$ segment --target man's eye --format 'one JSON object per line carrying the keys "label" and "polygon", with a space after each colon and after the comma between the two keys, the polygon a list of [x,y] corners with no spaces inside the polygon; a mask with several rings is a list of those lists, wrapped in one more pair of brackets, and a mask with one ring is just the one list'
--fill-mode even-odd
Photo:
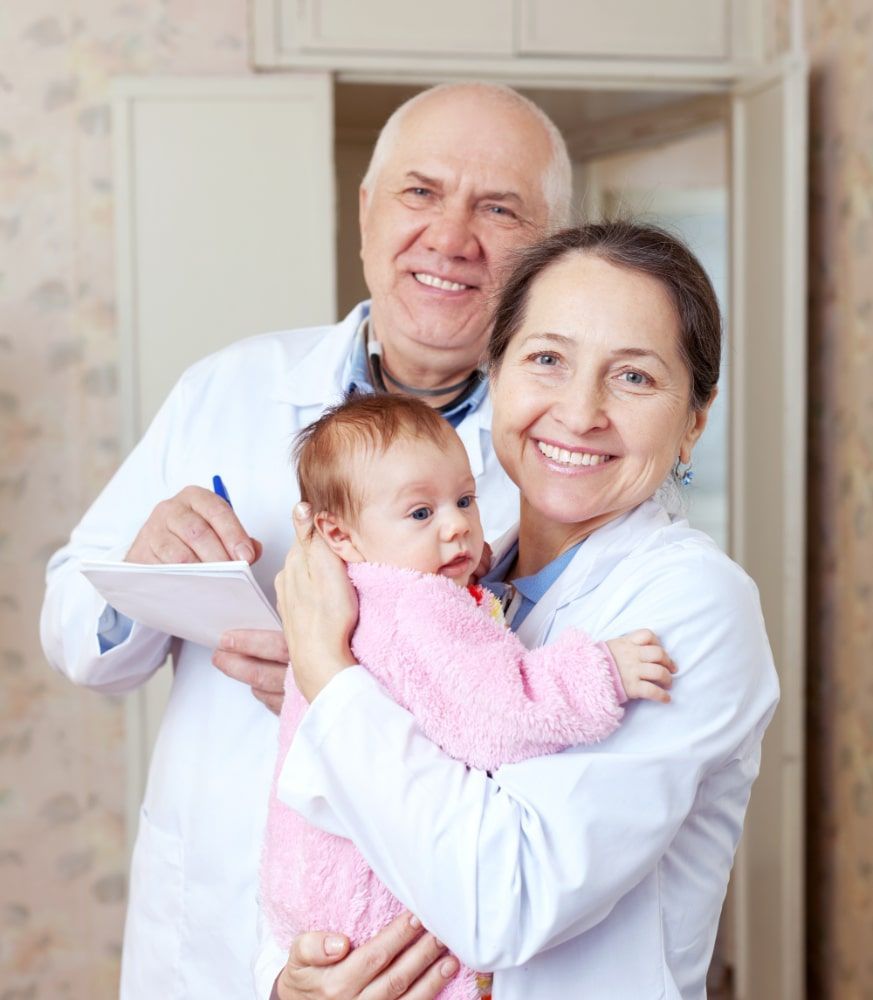
{"label": "man's eye", "polygon": [[508,218],[516,218],[516,214],[505,206],[501,205],[489,205],[486,210],[491,214]]}
{"label": "man's eye", "polygon": [[413,194],[418,197],[425,197],[431,193],[430,189],[423,187],[413,187],[408,189],[407,188],[407,193]]}
{"label": "man's eye", "polygon": [[412,511],[410,515],[411,518],[418,521],[423,521],[428,519],[431,513],[430,508],[423,506]]}
{"label": "man's eye", "polygon": [[467,495],[460,498],[457,502],[457,506],[462,509],[466,509],[472,506],[475,499],[475,495]]}

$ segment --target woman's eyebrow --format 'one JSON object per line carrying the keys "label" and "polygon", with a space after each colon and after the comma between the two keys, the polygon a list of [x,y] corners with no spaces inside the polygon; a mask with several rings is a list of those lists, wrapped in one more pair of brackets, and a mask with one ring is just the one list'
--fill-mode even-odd
{"label": "woman's eyebrow", "polygon": [[651,358],[655,360],[664,367],[668,367],[665,361],[659,353],[651,349],[629,347],[622,348],[612,352],[614,357],[633,358]]}
{"label": "woman's eyebrow", "polygon": [[552,343],[558,344],[565,347],[571,346],[575,346],[575,342],[573,338],[561,334],[550,332],[533,332],[524,337],[522,343],[526,344],[532,341],[539,340],[543,340]]}

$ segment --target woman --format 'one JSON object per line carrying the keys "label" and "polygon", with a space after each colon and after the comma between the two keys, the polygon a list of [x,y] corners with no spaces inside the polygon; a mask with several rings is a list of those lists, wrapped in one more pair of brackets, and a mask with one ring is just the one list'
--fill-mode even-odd
{"label": "woman", "polygon": [[[705,996],[705,979],[726,886],[751,787],[758,770],[761,737],[777,700],[778,688],[754,585],[711,541],[653,499],[690,459],[716,391],[720,351],[719,310],[705,273],[687,249],[665,232],[616,222],[563,231],[528,250],[501,296],[489,349],[496,451],[522,495],[519,531],[495,549],[495,572],[516,585],[514,627],[528,646],[542,644],[574,625],[600,638],[642,627],[654,630],[679,667],[670,707],[633,704],[619,730],[603,743],[500,768],[492,775],[465,769],[423,738],[411,720],[351,658],[348,642],[355,620],[354,600],[344,572],[315,541],[292,551],[277,587],[298,686],[312,704],[291,748],[279,787],[279,796],[315,824],[352,839],[384,883],[466,964],[494,972],[494,1000],[564,998],[699,998]],[[299,988],[308,971],[291,962],[280,980],[280,997],[325,995]],[[384,976],[367,989],[348,989],[347,996],[397,996]],[[433,969],[406,996],[432,997]]]}

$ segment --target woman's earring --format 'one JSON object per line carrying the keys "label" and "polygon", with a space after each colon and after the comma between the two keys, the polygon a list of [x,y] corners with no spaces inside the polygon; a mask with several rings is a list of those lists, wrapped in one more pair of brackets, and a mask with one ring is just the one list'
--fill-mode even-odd
{"label": "woman's earring", "polygon": [[692,483],[694,476],[692,469],[692,463],[690,460],[683,469],[681,459],[677,459],[673,472],[674,477],[681,486],[686,487]]}

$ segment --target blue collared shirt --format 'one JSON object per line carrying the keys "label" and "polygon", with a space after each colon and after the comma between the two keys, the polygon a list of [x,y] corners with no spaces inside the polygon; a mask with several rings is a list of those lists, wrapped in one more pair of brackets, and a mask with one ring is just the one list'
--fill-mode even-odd
{"label": "blue collared shirt", "polygon": [[513,544],[494,567],[479,581],[500,599],[504,600],[511,586],[520,594],[521,602],[512,618],[511,627],[516,630],[568,565],[583,542],[580,541],[550,562],[536,573],[528,576],[516,578],[509,583],[505,578],[518,553],[518,543]]}

